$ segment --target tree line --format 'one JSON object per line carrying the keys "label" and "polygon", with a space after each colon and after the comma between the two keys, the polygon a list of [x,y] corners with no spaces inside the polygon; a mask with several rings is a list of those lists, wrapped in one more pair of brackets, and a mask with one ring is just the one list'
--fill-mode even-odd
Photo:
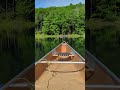
{"label": "tree line", "polygon": [[120,18],[120,0],[86,0],[86,19],[94,18],[106,20],[111,21],[116,20],[119,16]]}
{"label": "tree line", "polygon": [[8,19],[9,18],[10,19],[21,18],[21,17],[26,20],[34,21],[34,0],[1,0],[0,7],[0,15],[1,19],[6,19],[4,18]]}
{"label": "tree line", "polygon": [[85,21],[85,5],[81,3],[75,5],[71,4],[68,6],[61,7],[57,7],[41,8],[36,8],[35,11],[35,31],[41,33],[39,34],[55,35],[66,34],[64,35],[71,34],[80,34],[84,33]]}

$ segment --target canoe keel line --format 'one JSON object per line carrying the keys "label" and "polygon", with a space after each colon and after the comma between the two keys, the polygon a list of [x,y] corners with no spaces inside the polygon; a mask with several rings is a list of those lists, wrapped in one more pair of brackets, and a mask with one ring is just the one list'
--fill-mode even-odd
{"label": "canoe keel line", "polygon": [[[120,82],[119,78],[116,76],[106,67],[89,52],[86,49],[85,55],[85,59],[78,53],[69,45],[64,41],[52,50],[42,58],[35,63],[35,65],[33,64],[31,65],[18,75],[1,88],[0,90],[86,90],[102,90],[100,89],[107,90],[120,90],[120,85],[119,87]],[[35,75],[32,74],[36,73],[35,74]],[[85,63],[86,60],[86,65]]]}

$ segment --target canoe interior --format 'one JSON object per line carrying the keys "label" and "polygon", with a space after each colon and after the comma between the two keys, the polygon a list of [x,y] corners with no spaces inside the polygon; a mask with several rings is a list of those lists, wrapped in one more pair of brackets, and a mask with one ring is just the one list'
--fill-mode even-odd
{"label": "canoe interior", "polygon": [[[97,61],[96,58],[94,58],[92,54],[88,52],[86,52],[85,55],[86,55],[85,60],[86,58],[86,63],[87,65],[87,61],[94,61],[90,64],[94,64],[95,66],[94,67],[94,71],[93,72],[89,72],[88,74],[92,73],[91,74],[91,76],[88,80],[87,79],[85,83],[86,83],[86,90],[120,90],[120,86],[119,88],[114,88],[115,86],[119,86],[120,85],[119,78],[114,77],[114,75],[112,75],[109,71],[108,73],[108,69],[107,69],[102,65],[104,64],[101,65],[98,59]],[[87,86],[88,85],[93,85],[94,86],[98,85],[98,86],[94,88],[88,87]],[[114,87],[109,87],[112,86]],[[102,85],[104,86],[101,86]]]}
{"label": "canoe interior", "polygon": [[61,44],[56,48],[52,50],[49,54],[46,54],[48,55],[44,57],[36,64],[35,71],[35,90],[66,90],[85,90],[85,63],[40,63],[43,61],[56,61],[65,62],[63,61],[68,62],[84,62],[84,61],[73,49],[68,46],[68,44],[64,43]]}
{"label": "canoe interior", "polygon": [[[56,63],[58,64],[49,64],[49,65],[45,63],[46,64],[40,63],[38,65],[37,63],[36,69],[36,73],[35,71],[36,75],[35,90],[49,90],[47,89],[52,90],[75,90],[73,89],[78,90],[85,90],[85,64],[66,64],[66,63],[64,64],[60,63],[62,64]],[[41,68],[42,65],[42,70]]]}

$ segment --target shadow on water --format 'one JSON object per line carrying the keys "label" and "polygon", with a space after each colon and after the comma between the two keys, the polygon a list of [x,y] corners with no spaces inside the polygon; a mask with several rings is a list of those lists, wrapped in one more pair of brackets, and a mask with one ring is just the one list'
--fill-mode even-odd
{"label": "shadow on water", "polygon": [[71,46],[79,53],[83,56],[84,56],[84,52],[85,48],[84,41],[86,41],[82,38],[44,38],[46,39],[41,39],[34,41],[36,42],[35,45],[35,57],[36,61],[43,57],[45,55],[54,48],[58,45],[64,41],[65,41]]}
{"label": "shadow on water", "polygon": [[106,27],[103,27],[105,28],[93,30],[89,29],[86,30],[86,48],[94,55],[104,64],[113,72],[120,78],[120,72],[119,68],[120,62],[120,29],[117,27],[110,26]]}

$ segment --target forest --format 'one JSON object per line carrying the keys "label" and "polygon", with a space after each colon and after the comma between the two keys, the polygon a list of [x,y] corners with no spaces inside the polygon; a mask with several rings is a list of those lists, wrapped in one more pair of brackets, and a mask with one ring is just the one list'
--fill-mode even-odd
{"label": "forest", "polygon": [[79,34],[79,35],[84,33],[85,21],[85,5],[81,3],[75,5],[71,4],[68,6],[60,7],[56,7],[40,8],[36,8],[35,11],[35,28],[36,34],[55,35],[59,35],[63,34],[61,35],[75,34]]}
{"label": "forest", "polygon": [[[29,28],[33,27],[34,23],[33,25],[34,21],[34,0],[1,0],[0,7],[0,18],[1,24],[0,22],[1,31],[10,32],[15,30],[16,32],[20,32],[24,30],[23,28],[29,29]],[[7,27],[4,27],[5,24]],[[8,29],[9,27],[9,31]]]}
{"label": "forest", "polygon": [[[86,17],[85,15],[86,19],[86,22],[91,21],[93,21],[89,23],[93,23],[92,22],[94,23],[97,19],[98,22],[98,25],[101,24],[105,25],[104,21],[105,23],[107,20],[108,25],[109,24],[111,23],[109,22],[120,21],[120,0],[86,0]],[[102,24],[101,22],[102,20]]]}

